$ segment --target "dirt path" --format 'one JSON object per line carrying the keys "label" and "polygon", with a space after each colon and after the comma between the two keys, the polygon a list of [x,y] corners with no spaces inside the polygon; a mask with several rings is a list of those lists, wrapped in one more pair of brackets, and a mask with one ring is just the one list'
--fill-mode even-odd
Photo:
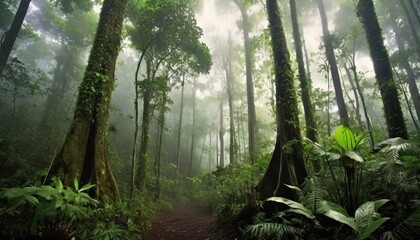
{"label": "dirt path", "polygon": [[146,240],[234,240],[235,238],[225,233],[221,233],[217,231],[216,218],[217,217],[206,214],[199,202],[195,200],[192,200],[188,202],[178,205],[171,211],[161,216],[155,220],[152,230],[147,236]]}

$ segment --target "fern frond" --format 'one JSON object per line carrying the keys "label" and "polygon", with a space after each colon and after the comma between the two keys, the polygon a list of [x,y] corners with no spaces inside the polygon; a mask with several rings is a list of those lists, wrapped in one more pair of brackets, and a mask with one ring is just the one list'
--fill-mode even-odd
{"label": "fern frond", "polygon": [[288,239],[292,236],[302,236],[304,233],[304,229],[294,226],[282,223],[266,222],[262,222],[264,223],[259,223],[246,227],[245,232],[244,230],[244,235],[251,239],[257,239],[261,240],[270,239]]}
{"label": "fern frond", "polygon": [[385,233],[382,239],[391,240],[397,240],[401,239],[408,240],[416,240],[419,238],[420,234],[420,208],[418,208],[406,219],[391,231]]}

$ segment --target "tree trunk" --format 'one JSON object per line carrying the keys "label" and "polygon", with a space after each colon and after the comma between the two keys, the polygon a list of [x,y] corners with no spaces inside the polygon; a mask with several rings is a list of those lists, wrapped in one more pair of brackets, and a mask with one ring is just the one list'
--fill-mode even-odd
{"label": "tree trunk", "polygon": [[194,156],[194,151],[195,151],[194,147],[195,141],[195,129],[196,121],[195,123],[196,101],[196,86],[197,80],[198,79],[194,78],[193,83],[193,88],[192,111],[192,131],[191,142],[190,155],[189,172],[189,176],[192,176],[192,168]]}
{"label": "tree trunk", "polygon": [[304,109],[306,126],[306,137],[314,142],[317,142],[317,128],[315,119],[314,114],[314,108],[311,100],[310,91],[310,79],[307,78],[306,73],[303,55],[302,48],[299,26],[297,16],[296,4],[295,0],[290,0],[290,5],[292,22],[294,42],[296,51],[296,56],[298,64],[299,79],[301,88],[302,100],[303,105]]}
{"label": "tree trunk", "polygon": [[155,195],[155,199],[159,201],[161,194],[160,180],[161,172],[161,155],[163,136],[164,129],[165,123],[165,114],[166,108],[167,96],[166,92],[164,92],[162,98],[162,104],[160,107],[159,115],[158,120],[158,132],[157,136],[158,140],[157,139],[156,156],[155,161],[156,179],[155,186],[156,184]]}
{"label": "tree trunk", "polygon": [[21,0],[19,6],[9,30],[5,32],[1,39],[0,44],[0,75],[2,74],[5,68],[8,59],[15,42],[16,39],[21,28],[25,17],[30,4],[31,0]]}
{"label": "tree trunk", "polygon": [[302,184],[307,176],[307,172],[304,162],[302,140],[300,132],[298,114],[298,107],[296,93],[294,86],[294,79],[289,57],[289,53],[277,3],[277,0],[267,0],[266,3],[273,50],[276,88],[277,131],[276,144],[274,152],[268,168],[263,178],[257,186],[257,190],[260,194],[260,198],[264,199],[273,195],[294,198],[293,191],[283,184],[295,185]]}
{"label": "tree trunk", "polygon": [[225,132],[224,125],[223,105],[223,96],[224,95],[220,94],[221,101],[220,102],[220,126],[219,130],[220,148],[220,159],[219,163],[220,167],[224,168],[224,136]]}
{"label": "tree trunk", "polygon": [[[306,43],[303,31],[301,35],[302,36],[303,48],[305,58],[306,70],[306,75],[309,80],[309,85],[311,82],[311,77],[310,66],[309,55],[307,50]],[[308,88],[311,90],[312,85]]]}
{"label": "tree trunk", "polygon": [[[419,25],[420,23],[420,4],[419,0],[416,1],[418,2],[417,3],[413,2],[417,0],[414,0],[409,0],[410,5],[413,10],[414,15]],[[417,4],[417,7],[414,5]]]}
{"label": "tree trunk", "polygon": [[180,108],[179,123],[178,127],[177,144],[176,166],[176,173],[175,184],[176,188],[178,187],[179,179],[179,174],[181,151],[181,135],[183,115],[184,99],[184,91],[185,77],[184,75],[181,85],[181,99]]}
{"label": "tree trunk", "polygon": [[[407,0],[400,0],[400,3],[406,15],[409,27],[413,38],[416,51],[418,55],[419,58],[420,56],[420,39],[418,35],[420,32],[418,32],[419,29],[413,21],[409,10],[405,2]],[[415,10],[414,8],[413,11]]]}
{"label": "tree trunk", "polygon": [[[407,78],[409,87],[410,94],[413,102],[417,117],[417,120],[420,120],[420,96],[418,88],[416,82],[416,77],[414,72],[408,60],[407,56],[405,56],[406,52],[406,51],[403,40],[401,38],[400,34],[397,29],[398,29],[398,27],[395,21],[393,21],[393,30],[395,34],[395,37],[399,52],[403,54],[400,62],[406,73]],[[392,11],[391,13],[392,17],[394,18]]]}
{"label": "tree trunk", "polygon": [[249,143],[248,147],[249,151],[249,159],[252,164],[256,162],[256,129],[256,115],[254,97],[253,72],[252,57],[252,53],[249,36],[249,23],[247,11],[241,1],[242,0],[234,0],[240,11],[241,12],[243,29],[244,41],[246,68],[246,80],[247,96],[248,118],[248,133]]}
{"label": "tree trunk", "polygon": [[346,126],[349,126],[349,119],[344,99],[341,84],[339,73],[332,43],[332,37],[329,31],[327,18],[324,5],[323,0],[317,0],[319,10],[322,24],[323,34],[323,38],[327,59],[329,64],[335,92],[337,104],[338,109],[341,123]]}
{"label": "tree trunk", "polygon": [[383,102],[386,122],[387,122],[388,132],[390,138],[397,137],[408,139],[408,135],[398,96],[397,88],[393,78],[392,71],[387,51],[385,47],[382,35],[382,31],[378,22],[374,7],[372,0],[359,0],[357,7],[357,14],[364,26],[376,76]]}
{"label": "tree trunk", "polygon": [[147,78],[142,81],[147,81],[143,85],[144,89],[143,89],[143,107],[142,120],[140,140],[139,159],[138,163],[136,179],[136,186],[140,192],[143,192],[146,180],[147,157],[147,153],[149,140],[149,132],[152,113],[151,105],[152,97],[152,91],[153,87],[151,86],[153,79],[151,72],[151,60],[147,62]]}
{"label": "tree trunk", "polygon": [[358,94],[360,97],[364,114],[366,121],[367,128],[369,133],[371,146],[373,148],[375,145],[373,134],[371,121],[367,111],[366,103],[365,102],[363,90],[360,86],[360,82],[356,68],[355,63],[355,54],[354,56],[353,54],[350,68],[351,68],[354,78],[354,80]]}
{"label": "tree trunk", "polygon": [[355,106],[354,104],[354,109],[356,114],[356,118],[360,128],[361,128],[362,131],[364,129],[360,112],[360,105],[359,98],[357,93],[357,89],[351,72],[346,63],[344,63],[344,68],[348,79],[352,90],[353,91]]}
{"label": "tree trunk", "polygon": [[226,79],[226,85],[227,85],[226,89],[228,98],[229,112],[229,156],[230,164],[234,164],[237,160],[238,152],[238,142],[237,142],[235,126],[234,122],[233,89],[233,80],[232,63],[231,59],[232,51],[232,41],[230,33],[229,35],[227,56],[224,60],[224,64]]}
{"label": "tree trunk", "polygon": [[79,89],[79,93],[73,121],[64,143],[59,153],[55,158],[48,176],[59,176],[66,185],[72,185],[75,178],[78,178],[81,184],[91,183],[96,185],[89,194],[96,197],[119,200],[119,192],[111,171],[108,160],[108,147],[109,143],[108,122],[110,105],[110,101],[115,80],[114,76],[116,59],[118,55],[121,39],[122,26],[125,14],[125,7],[128,0],[105,0],[100,14],[100,18],[94,42],[92,47],[84,77]]}
{"label": "tree trunk", "polygon": [[396,78],[396,79],[400,85],[400,88],[403,95],[406,103],[407,105],[407,109],[415,126],[417,131],[419,131],[419,127],[417,123],[417,119],[416,119],[412,110],[412,107],[409,98],[407,94],[407,91],[405,87],[403,82],[400,77],[398,71],[397,71],[394,69],[393,68]]}

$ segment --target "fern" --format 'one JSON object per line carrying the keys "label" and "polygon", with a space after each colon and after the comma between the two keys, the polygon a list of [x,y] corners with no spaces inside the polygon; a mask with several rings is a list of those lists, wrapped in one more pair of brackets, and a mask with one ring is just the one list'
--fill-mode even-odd
{"label": "fern", "polygon": [[244,235],[249,239],[259,239],[263,240],[268,239],[293,239],[292,235],[293,236],[302,236],[305,232],[303,228],[296,226],[288,225],[290,224],[271,222],[261,222],[263,223],[258,223],[249,226],[245,228]]}
{"label": "fern", "polygon": [[406,219],[395,227],[395,228],[389,231],[385,232],[382,238],[384,240],[416,240],[419,238],[420,234],[420,208],[418,208]]}

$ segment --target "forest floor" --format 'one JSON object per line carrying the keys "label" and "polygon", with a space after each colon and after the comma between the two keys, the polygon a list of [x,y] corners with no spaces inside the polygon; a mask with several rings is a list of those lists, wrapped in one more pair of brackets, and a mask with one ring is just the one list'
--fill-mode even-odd
{"label": "forest floor", "polygon": [[174,209],[160,216],[155,220],[151,231],[147,234],[146,239],[149,240],[235,240],[235,237],[225,231],[224,232],[218,229],[217,220],[217,216],[209,215],[199,201],[195,200],[191,200],[189,201],[175,206]]}

